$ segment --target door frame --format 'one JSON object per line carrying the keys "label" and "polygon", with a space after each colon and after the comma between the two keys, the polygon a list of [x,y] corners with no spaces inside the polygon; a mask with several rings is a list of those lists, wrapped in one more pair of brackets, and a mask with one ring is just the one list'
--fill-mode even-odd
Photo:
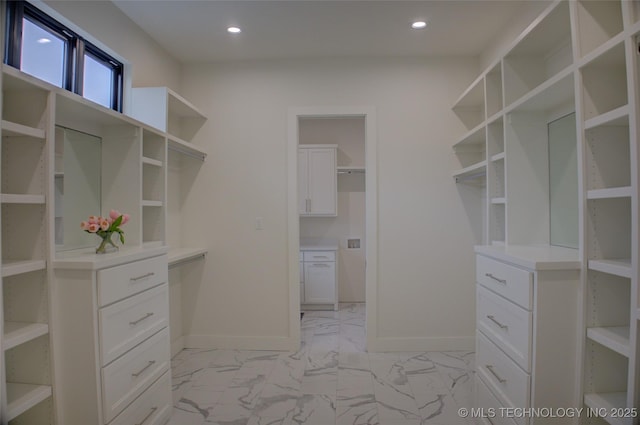
{"label": "door frame", "polygon": [[299,139],[299,118],[337,118],[352,117],[365,118],[365,222],[366,245],[365,260],[366,322],[367,348],[374,346],[377,335],[377,253],[377,209],[377,128],[375,106],[326,106],[324,107],[291,107],[288,112],[287,165],[288,184],[287,219],[288,244],[289,316],[289,331],[290,349],[294,351],[300,348],[300,311],[299,234],[298,189],[297,155]]}

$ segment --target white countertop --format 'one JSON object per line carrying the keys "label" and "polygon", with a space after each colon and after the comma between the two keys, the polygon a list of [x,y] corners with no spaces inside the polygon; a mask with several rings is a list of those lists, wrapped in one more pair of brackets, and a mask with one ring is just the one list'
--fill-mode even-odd
{"label": "white countertop", "polygon": [[579,251],[575,249],[546,245],[511,245],[507,246],[499,245],[483,245],[479,246],[475,246],[475,252],[487,256],[518,265],[533,270],[576,270],[581,268],[581,261],[579,255]]}
{"label": "white countertop", "polygon": [[53,269],[62,269],[97,270],[164,254],[168,252],[168,246],[153,246],[149,247],[139,246],[138,247],[122,248],[115,252],[103,254],[96,254],[94,248],[66,251],[56,253],[56,257],[53,261]]}
{"label": "white countertop", "polygon": [[331,238],[300,238],[300,251],[338,251],[339,247],[339,243],[337,239]]}

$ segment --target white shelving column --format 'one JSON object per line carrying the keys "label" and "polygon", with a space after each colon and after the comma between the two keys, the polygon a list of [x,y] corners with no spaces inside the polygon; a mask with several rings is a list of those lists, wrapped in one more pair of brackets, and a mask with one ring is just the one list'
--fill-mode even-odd
{"label": "white shelving column", "polygon": [[2,80],[2,95],[3,99],[0,192],[1,215],[2,267],[2,353],[4,370],[2,382],[2,422],[14,425],[33,423],[50,424],[52,420],[52,380],[50,350],[49,305],[49,275],[48,264],[51,255],[48,242],[52,233],[52,182],[51,163],[53,155],[55,95],[29,77],[23,79],[5,71]]}

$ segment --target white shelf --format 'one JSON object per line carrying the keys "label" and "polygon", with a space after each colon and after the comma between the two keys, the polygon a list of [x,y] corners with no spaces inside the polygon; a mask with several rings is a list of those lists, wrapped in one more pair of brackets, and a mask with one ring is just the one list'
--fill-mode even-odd
{"label": "white shelf", "polygon": [[4,322],[4,342],[3,349],[8,350],[22,344],[49,333],[49,328],[47,324],[41,323],[9,322]]}
{"label": "white shelf", "polygon": [[52,390],[50,386],[46,386],[15,383],[7,383],[7,420],[11,420],[50,397],[52,394]]}
{"label": "white shelf", "polygon": [[208,249],[204,248],[170,248],[168,254],[168,263],[169,267],[177,265],[181,263],[186,262],[197,259],[202,258],[208,253]]}
{"label": "white shelf", "polygon": [[185,141],[173,135],[168,135],[168,149],[204,161],[207,155],[205,151],[193,144]]}
{"label": "white shelf", "polygon": [[630,330],[629,326],[621,326],[619,327],[596,327],[587,329],[587,337],[596,342],[628,358],[630,354]]}
{"label": "white shelf", "polygon": [[631,278],[632,271],[631,266],[631,259],[621,259],[609,260],[601,259],[599,260],[588,260],[588,268],[592,270],[598,271],[614,275],[627,278]]}
{"label": "white shelf", "polygon": [[506,155],[505,156],[505,152],[501,152],[501,153],[496,154],[491,157],[491,161],[494,162],[501,161],[499,160],[504,160]]}
{"label": "white shelf", "polygon": [[491,204],[498,205],[505,205],[506,203],[506,198],[504,197],[493,197],[495,198],[491,198]]}
{"label": "white shelf", "polygon": [[158,167],[162,167],[163,166],[163,162],[161,161],[146,157],[142,157],[142,163],[145,164]]}
{"label": "white shelf", "polygon": [[41,139],[45,139],[45,131],[42,129],[31,127],[16,123],[4,120],[2,120],[2,136],[6,136],[31,137]]}
{"label": "white shelf", "polygon": [[478,163],[472,165],[453,173],[453,177],[455,178],[457,182],[461,182],[465,180],[469,180],[484,177],[486,176],[487,161],[485,160]]}
{"label": "white shelf", "polygon": [[359,167],[341,166],[337,166],[336,169],[338,174],[364,174],[365,172],[365,167]]}
{"label": "white shelf", "polygon": [[596,189],[587,191],[587,199],[593,199],[591,200],[600,199],[626,198],[632,197],[632,187],[620,187],[618,188],[614,188]]}
{"label": "white shelf", "polygon": [[[613,409],[626,407],[626,402],[627,394],[624,392],[612,392],[610,393],[592,393],[584,395],[584,404],[593,409],[604,409],[605,412],[609,412]],[[622,425],[625,423],[617,418],[613,418],[608,415],[605,419],[610,425]]]}
{"label": "white shelf", "polygon": [[452,109],[467,108],[480,109],[484,104],[484,89],[483,85],[484,73],[475,79],[468,88],[464,91],[453,105]]}
{"label": "white shelf", "polygon": [[55,172],[54,175],[55,178],[64,178],[64,172]]}
{"label": "white shelf", "polygon": [[46,261],[42,260],[27,260],[25,261],[10,261],[3,263],[1,267],[2,273],[2,277],[7,277],[21,274],[39,270],[42,270],[46,268]]}
{"label": "white shelf", "polygon": [[575,99],[574,94],[573,67],[569,67],[553,77],[547,80],[514,102],[506,108],[506,112],[509,113],[517,109],[519,111],[541,111],[553,109]]}
{"label": "white shelf", "polygon": [[170,113],[174,114],[181,117],[186,117],[206,119],[206,116],[196,107],[191,103],[181,96],[170,89],[167,89],[168,97],[168,106]]}
{"label": "white shelf", "polygon": [[143,207],[161,207],[163,206],[163,202],[162,201],[146,200],[142,200],[142,203],[141,203]]}
{"label": "white shelf", "polygon": [[629,105],[625,105],[618,108],[600,115],[587,120],[585,122],[584,126],[585,130],[591,129],[600,126],[621,126],[628,125],[629,109]]}
{"label": "white shelf", "polygon": [[0,194],[0,202],[4,204],[45,204],[45,195],[15,194]]}
{"label": "white shelf", "polygon": [[481,123],[467,133],[457,142],[453,146],[454,149],[463,146],[478,145],[482,147],[482,150],[484,150],[485,134],[485,127],[483,123]]}

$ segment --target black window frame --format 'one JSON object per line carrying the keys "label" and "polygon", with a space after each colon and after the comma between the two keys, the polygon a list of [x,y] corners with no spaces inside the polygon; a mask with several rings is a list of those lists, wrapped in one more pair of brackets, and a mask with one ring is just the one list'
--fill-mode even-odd
{"label": "black window frame", "polygon": [[5,48],[4,63],[17,69],[21,69],[21,61],[23,18],[27,20],[62,39],[65,43],[64,56],[64,64],[62,88],[82,96],[84,80],[84,62],[85,54],[89,55],[96,60],[110,69],[112,74],[111,97],[111,109],[122,112],[123,100],[123,91],[124,67],[122,63],[78,34],[26,1],[20,0],[11,0],[7,2]]}

